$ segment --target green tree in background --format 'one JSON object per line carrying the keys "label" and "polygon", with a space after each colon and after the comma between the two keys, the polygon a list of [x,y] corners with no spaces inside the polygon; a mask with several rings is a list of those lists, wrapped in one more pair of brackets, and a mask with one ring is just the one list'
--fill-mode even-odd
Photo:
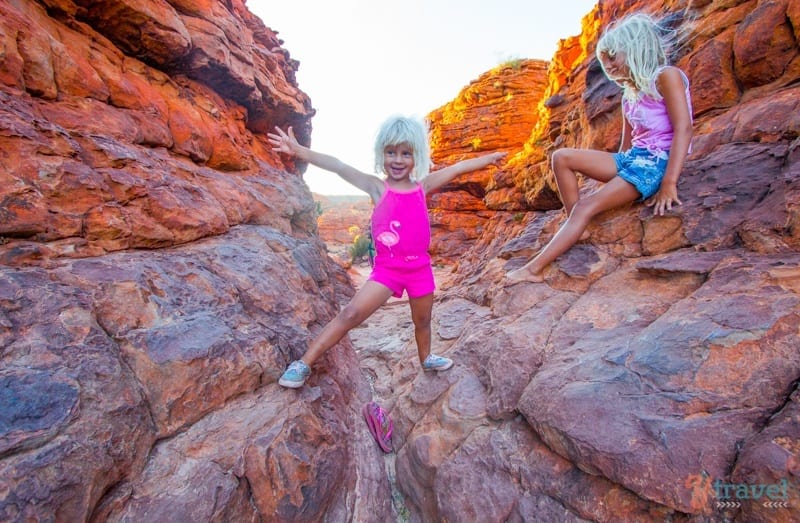
{"label": "green tree in background", "polygon": [[366,256],[368,256],[370,247],[370,240],[368,236],[360,234],[356,234],[349,251],[351,256],[351,261],[354,262],[362,260]]}

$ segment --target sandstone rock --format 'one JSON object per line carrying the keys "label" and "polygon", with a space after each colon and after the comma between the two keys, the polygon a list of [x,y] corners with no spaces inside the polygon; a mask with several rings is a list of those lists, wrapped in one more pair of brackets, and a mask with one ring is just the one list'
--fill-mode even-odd
{"label": "sandstone rock", "polygon": [[[283,394],[274,383],[288,361],[300,356],[310,335],[332,316],[338,302],[352,292],[347,275],[328,258],[318,237],[313,201],[307,188],[265,144],[262,129],[291,124],[306,142],[313,110],[293,77],[297,67],[274,34],[237,2],[70,3],[0,2],[0,145],[0,345],[2,404],[0,411],[0,520],[179,520],[256,521],[274,518],[297,519],[299,513],[330,514],[336,519],[391,513],[389,490],[367,432],[355,432],[359,407],[369,396],[347,339],[320,362],[305,394]],[[273,474],[282,464],[291,468],[281,479]],[[305,441],[313,424],[320,439]]]}
{"label": "sandstone rock", "polygon": [[363,235],[369,233],[369,225],[373,204],[368,196],[334,196],[314,195],[315,201],[319,203],[320,213],[317,219],[318,231],[321,239],[326,242],[329,246],[337,244],[351,246],[356,235]]}
{"label": "sandstone rock", "polygon": [[[785,75],[788,65],[797,57],[797,43],[792,30],[785,22],[789,0],[773,2],[761,2],[741,21],[736,30],[733,44],[734,66],[736,75],[746,89],[766,84]],[[795,66],[794,79],[799,70]]]}
{"label": "sandstone rock", "polygon": [[[3,4],[2,34],[17,35],[14,49],[3,62],[3,71],[20,73],[3,86],[3,149],[15,152],[2,160],[5,214],[0,234],[21,240],[56,241],[72,237],[86,238],[85,254],[136,247],[158,247],[183,243],[211,234],[218,234],[239,223],[263,223],[284,219],[283,230],[304,222],[313,230],[312,216],[296,219],[291,216],[310,211],[306,189],[296,180],[290,196],[286,185],[276,186],[273,167],[282,165],[270,150],[252,145],[265,137],[252,135],[266,117],[272,125],[294,124],[300,138],[307,139],[308,121],[313,113],[307,98],[294,87],[294,64],[283,53],[264,54],[262,45],[278,46],[278,42],[260,22],[243,9],[235,13],[216,7],[205,15],[224,28],[239,47],[236,55],[251,57],[244,70],[233,71],[233,64],[220,64],[215,70],[224,77],[236,73],[254,76],[256,68],[272,69],[273,84],[251,82],[251,93],[216,91],[217,84],[187,81],[180,61],[189,48],[189,35],[181,15],[167,3],[138,4],[114,3],[88,10],[65,8],[65,21],[52,18],[30,1],[17,5]],[[263,196],[278,190],[288,196],[275,216]],[[259,34],[248,39],[232,28],[243,21]],[[193,52],[210,52],[213,44],[196,41]],[[201,216],[184,216],[183,210],[205,207]],[[229,54],[233,43],[226,40],[213,45]],[[103,232],[103,217],[112,217],[108,233]],[[270,99],[274,114],[262,108],[265,97]],[[220,171],[237,172],[238,176],[220,176]],[[182,185],[185,189],[165,191],[165,187]],[[276,66],[264,66],[267,55]],[[83,227],[84,218],[89,217],[90,227]]]}
{"label": "sandstone rock", "polygon": [[[509,285],[502,281],[503,273],[522,264],[556,233],[561,212],[542,207],[512,214],[525,201],[507,189],[510,183],[525,191],[546,186],[548,148],[574,146],[614,150],[619,136],[618,91],[604,79],[587,49],[568,77],[543,95],[544,116],[513,164],[525,167],[512,175],[500,172],[484,197],[492,209],[471,249],[460,256],[452,279],[461,283],[446,289],[435,315],[447,327],[433,342],[458,362],[445,384],[410,379],[404,369],[377,390],[406,392],[391,412],[401,419],[403,443],[397,454],[398,485],[412,514],[423,521],[426,513],[449,519],[524,520],[533,506],[559,520],[621,521],[788,521],[797,517],[796,490],[789,492],[783,505],[771,506],[750,498],[727,506],[713,485],[742,484],[749,488],[796,481],[798,431],[793,412],[798,372],[796,208],[794,202],[798,183],[796,101],[798,46],[784,18],[795,8],[792,2],[747,2],[735,5],[693,2],[699,22],[678,63],[690,73],[696,112],[694,149],[678,186],[684,204],[661,218],[639,203],[601,215],[589,229],[590,237],[560,257],[546,273],[545,283]],[[469,383],[479,414],[461,414],[452,422],[450,397]],[[603,3],[584,26],[584,36],[590,41],[622,5]],[[546,460],[561,459],[576,472],[546,471],[537,485],[528,479]],[[533,435],[516,436],[515,414],[531,427]],[[763,42],[776,37],[775,57],[754,59],[767,53]],[[604,502],[583,503],[575,491],[591,492]],[[576,487],[549,489],[567,476]],[[583,194],[597,189],[598,183],[583,182]]]}
{"label": "sandstone rock", "polygon": [[[313,110],[293,78],[296,65],[280,41],[238,1],[184,0],[148,4],[0,1],[0,396],[0,520],[415,521],[797,521],[800,430],[797,421],[800,295],[800,176],[797,1],[602,3],[584,18],[582,35],[565,39],[549,64],[525,60],[487,73],[436,114],[434,156],[439,165],[497,148],[513,153],[505,167],[468,176],[430,198],[439,256],[457,261],[437,271],[433,350],[457,361],[445,374],[421,372],[407,299],[392,300],[316,363],[306,386],[297,392],[278,388],[274,381],[353,292],[349,277],[327,254],[312,195],[298,177],[303,166],[273,154],[262,131],[291,123],[306,142]],[[508,285],[503,274],[522,264],[555,234],[563,217],[549,170],[549,154],[558,146],[615,149],[620,135],[619,90],[605,79],[592,54],[598,33],[611,19],[638,8],[673,13],[691,34],[677,62],[690,74],[696,111],[694,148],[678,186],[683,204],[661,218],[639,202],[598,216],[584,240],[548,267],[545,283]],[[382,456],[361,419],[360,406],[375,398],[395,419],[394,454]],[[777,507],[718,488],[741,484],[747,490],[787,485]],[[137,40],[116,12],[141,22],[146,38]],[[583,195],[599,184],[581,181]]]}
{"label": "sandstone rock", "polygon": [[[545,88],[547,63],[540,60],[518,60],[501,65],[472,82],[460,92],[455,100],[430,113],[432,158],[435,164],[443,166],[492,150],[505,150],[509,152],[509,162],[513,152],[522,146],[540,117],[536,108]],[[453,262],[464,252],[483,228],[483,222],[491,215],[480,212],[488,209],[486,197],[487,189],[492,183],[492,168],[460,177],[428,199],[432,216],[437,217],[448,211],[468,211],[473,218],[466,223],[458,219],[434,218],[432,225],[432,254],[438,261]],[[512,187],[499,203],[492,202],[495,209],[507,206],[506,202],[516,197]]]}

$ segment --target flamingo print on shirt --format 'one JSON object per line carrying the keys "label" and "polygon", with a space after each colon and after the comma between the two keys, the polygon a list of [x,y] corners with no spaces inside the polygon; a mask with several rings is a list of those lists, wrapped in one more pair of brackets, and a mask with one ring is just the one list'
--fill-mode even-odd
{"label": "flamingo print on shirt", "polygon": [[391,248],[399,242],[400,238],[398,230],[401,226],[400,222],[396,220],[392,220],[389,224],[390,230],[381,232],[377,237],[377,241],[386,246],[389,250],[391,258],[395,256],[394,255]]}
{"label": "flamingo print on shirt", "polygon": [[420,183],[413,191],[395,191],[385,182],[385,192],[375,205],[372,217],[371,229],[376,251],[376,263],[388,262],[393,266],[401,265],[407,269],[409,263],[419,265],[429,263],[430,227],[424,191]]}

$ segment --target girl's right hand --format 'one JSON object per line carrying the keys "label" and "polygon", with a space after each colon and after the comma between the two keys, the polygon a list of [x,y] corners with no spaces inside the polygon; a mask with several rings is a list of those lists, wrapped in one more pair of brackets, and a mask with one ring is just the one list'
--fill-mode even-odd
{"label": "girl's right hand", "polygon": [[267,135],[268,139],[273,146],[272,150],[295,156],[299,143],[295,137],[291,126],[287,127],[288,134],[278,127],[276,125],[275,129],[278,134],[268,133]]}
{"label": "girl's right hand", "polygon": [[663,216],[666,211],[672,210],[673,205],[681,205],[682,203],[678,198],[676,185],[664,182],[662,182],[662,185],[657,193],[646,202],[646,205],[655,209],[653,211],[654,215]]}

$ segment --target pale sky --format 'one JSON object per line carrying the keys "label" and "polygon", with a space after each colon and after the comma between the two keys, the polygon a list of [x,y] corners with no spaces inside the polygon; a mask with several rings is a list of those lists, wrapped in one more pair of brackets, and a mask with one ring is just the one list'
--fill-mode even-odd
{"label": "pale sky", "polygon": [[[297,78],[300,89],[309,95],[316,113],[312,120],[311,148],[329,154],[367,173],[374,173],[373,144],[378,128],[388,116],[400,114],[422,118],[456,97],[461,89],[487,71],[508,60],[520,58],[551,59],[560,39],[580,34],[580,21],[596,4],[598,0],[494,0],[410,0],[389,2],[381,0],[246,0],[247,7],[282,39],[292,58],[300,62]],[[303,177],[313,192],[323,194],[364,194],[331,173],[310,166]]]}

